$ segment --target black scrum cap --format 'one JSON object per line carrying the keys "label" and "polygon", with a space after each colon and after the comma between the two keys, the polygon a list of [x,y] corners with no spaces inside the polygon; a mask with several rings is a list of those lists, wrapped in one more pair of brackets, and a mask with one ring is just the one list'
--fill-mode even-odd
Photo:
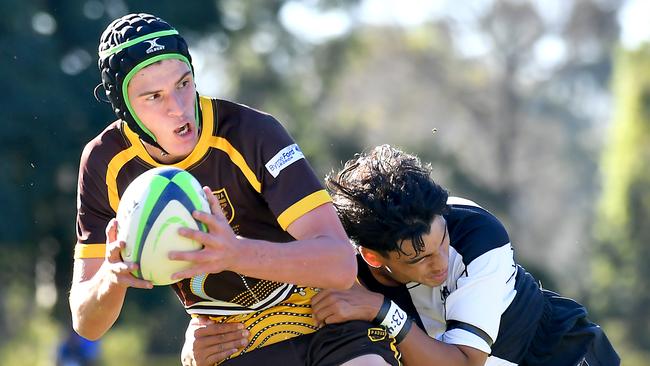
{"label": "black scrum cap", "polygon": [[[145,13],[129,14],[115,20],[107,26],[100,39],[98,68],[100,69],[103,87],[117,117],[123,120],[144,141],[162,149],[156,141],[156,137],[149,131],[135,113],[129,102],[127,86],[134,74],[141,69],[155,62],[166,59],[178,59],[186,63],[194,71],[186,42],[173,27],[159,17]],[[197,115],[195,120],[199,123],[198,112],[198,97],[195,106]]]}

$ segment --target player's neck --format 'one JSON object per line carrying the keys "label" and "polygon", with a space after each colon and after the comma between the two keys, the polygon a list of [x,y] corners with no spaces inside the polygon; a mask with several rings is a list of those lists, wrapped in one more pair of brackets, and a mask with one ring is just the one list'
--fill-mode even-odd
{"label": "player's neck", "polygon": [[368,266],[371,274],[379,283],[385,286],[393,287],[398,286],[403,284],[392,278],[388,272],[383,266],[378,268],[373,268],[375,267]]}
{"label": "player's neck", "polygon": [[150,144],[144,141],[142,141],[143,146],[149,155],[157,162],[162,164],[169,165],[174,164],[184,159],[187,156],[178,157],[180,156],[175,156],[168,154],[161,149]]}

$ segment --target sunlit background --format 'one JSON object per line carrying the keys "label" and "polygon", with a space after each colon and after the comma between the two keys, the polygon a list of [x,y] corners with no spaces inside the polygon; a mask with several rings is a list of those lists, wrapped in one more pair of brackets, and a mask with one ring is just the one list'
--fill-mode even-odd
{"label": "sunlit background", "polygon": [[[65,1],[3,0],[0,4],[1,157],[0,210],[0,365],[54,365],[65,341],[72,342],[67,294],[70,284],[75,233],[75,199],[78,162],[83,145],[115,118],[109,106],[95,101],[92,91],[100,80],[96,64],[98,36],[112,19],[133,11],[157,14],[179,29],[190,44],[200,93],[237,101],[271,113],[285,124],[321,177],[361,150],[383,143],[394,144],[434,164],[434,178],[455,194],[474,200],[500,217],[510,232],[518,260],[542,281],[543,286],[586,303],[593,319],[603,326],[627,365],[646,365],[650,352],[650,198],[650,2],[639,0],[498,0],[470,1],[376,0],[271,1],[229,0],[197,2],[116,0]],[[152,291],[130,290],[119,321],[95,346],[99,365],[177,364],[187,317],[170,289],[160,287]]]}

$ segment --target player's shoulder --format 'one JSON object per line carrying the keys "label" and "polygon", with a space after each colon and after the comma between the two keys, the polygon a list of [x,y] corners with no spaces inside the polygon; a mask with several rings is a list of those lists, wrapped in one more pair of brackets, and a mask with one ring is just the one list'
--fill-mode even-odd
{"label": "player's shoulder", "polygon": [[461,197],[450,196],[447,201],[449,208],[449,213],[446,215],[447,219],[453,221],[453,224],[459,225],[465,228],[473,228],[482,227],[486,229],[497,230],[506,230],[498,218],[489,211],[475,202]]}
{"label": "player's shoulder", "polygon": [[476,203],[470,200],[458,197],[448,197],[449,212],[445,216],[447,221],[451,244],[463,257],[463,261],[467,263],[487,252],[493,249],[498,248],[510,243],[510,240],[506,228],[497,217],[487,210]]}
{"label": "player's shoulder", "polygon": [[101,132],[87,143],[84,148],[81,155],[81,166],[90,165],[107,164],[116,155],[129,146],[126,138],[125,138],[121,129],[121,120],[116,120],[110,124]]}
{"label": "player's shoulder", "polygon": [[298,149],[286,128],[276,119],[271,115],[243,104],[219,99],[214,99],[216,122],[215,135],[225,139],[249,161],[255,157],[259,157],[266,163],[272,157],[283,149]]}
{"label": "player's shoulder", "polygon": [[[219,124],[225,127],[237,129],[238,128],[247,128],[255,127],[260,129],[273,128],[279,123],[275,117],[268,113],[244,104],[222,99],[211,98],[216,108],[216,116]],[[254,131],[248,131],[249,133]]]}

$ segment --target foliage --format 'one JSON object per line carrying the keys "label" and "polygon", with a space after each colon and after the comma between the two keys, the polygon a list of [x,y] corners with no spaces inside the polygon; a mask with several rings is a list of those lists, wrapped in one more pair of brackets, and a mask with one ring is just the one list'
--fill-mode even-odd
{"label": "foliage", "polygon": [[102,363],[108,366],[115,365],[143,365],[149,363],[148,355],[145,351],[146,348],[147,336],[145,329],[137,326],[135,324],[128,326],[115,326],[102,340],[102,355],[101,357]]}
{"label": "foliage", "polygon": [[3,298],[5,302],[4,313],[10,321],[7,331],[9,337],[4,339],[0,346],[0,364],[7,365],[23,365],[46,366],[51,365],[56,353],[56,348],[59,336],[62,331],[60,324],[55,319],[51,318],[49,312],[41,308],[34,307],[31,291],[14,282],[9,283]]}
{"label": "foliage", "polygon": [[[577,279],[564,285],[575,297],[583,284],[580,280],[587,266],[576,260],[590,245],[590,220],[596,185],[598,139],[596,129],[600,122],[597,107],[607,93],[610,57],[608,51],[615,40],[616,29],[612,12],[591,2],[566,3],[566,19],[577,18],[560,27],[543,21],[533,2],[517,1],[499,1],[481,11],[464,11],[462,28],[471,28],[485,50],[478,56],[466,53],[455,29],[459,27],[455,19],[439,18],[415,27],[367,26],[354,29],[350,46],[342,49],[340,68],[333,76],[315,109],[321,136],[331,141],[328,166],[334,166],[351,155],[337,155],[345,150],[354,151],[387,142],[402,146],[434,164],[436,178],[454,194],[471,198],[491,210],[505,222],[520,259],[551,272],[555,276],[564,275]],[[536,49],[545,36],[560,33],[568,52],[552,66],[543,66]],[[591,57],[586,59],[581,52],[583,42],[593,45]],[[589,13],[602,23],[581,22],[581,13]],[[580,86],[589,84],[588,91]]]}
{"label": "foliage", "polygon": [[614,85],[614,93],[617,106],[611,131],[611,139],[603,154],[603,188],[596,231],[602,245],[594,252],[593,275],[593,302],[595,310],[619,320],[626,340],[639,349],[650,349],[650,315],[647,310],[650,306],[650,287],[647,280],[650,273],[647,261],[650,256],[650,228],[648,224],[650,217],[650,118],[650,73],[647,66],[650,61],[650,44],[636,51],[617,51]]}

